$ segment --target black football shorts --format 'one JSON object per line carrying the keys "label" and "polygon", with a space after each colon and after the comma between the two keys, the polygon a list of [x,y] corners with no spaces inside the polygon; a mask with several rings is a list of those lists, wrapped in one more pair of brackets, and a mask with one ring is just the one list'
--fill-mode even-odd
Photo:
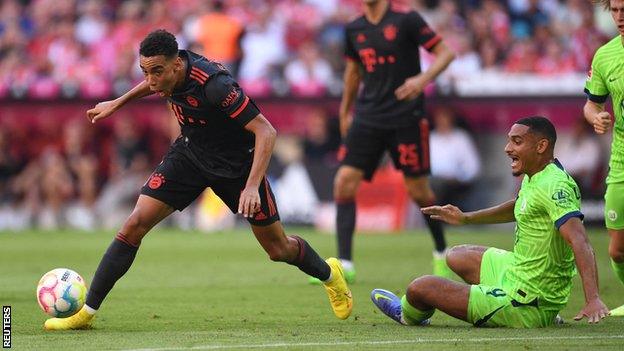
{"label": "black football shorts", "polygon": [[426,176],[430,174],[429,125],[428,119],[422,118],[419,122],[407,127],[388,129],[379,128],[355,122],[351,125],[344,144],[339,154],[342,158],[341,164],[350,166],[364,171],[365,180],[371,180],[384,152],[389,151],[396,169],[401,170],[406,177],[415,177]]}
{"label": "black football shorts", "polygon": [[[244,188],[247,181],[248,172],[237,178],[226,178],[203,172],[188,158],[183,153],[171,148],[167,154],[148,179],[142,188],[140,193],[159,200],[180,211],[193,202],[209,186],[214,192],[229,208],[233,213],[237,213],[238,209],[240,193]],[[247,219],[252,225],[267,226],[280,219],[274,197],[268,180],[264,177],[258,189],[261,201],[261,207],[254,217]]]}

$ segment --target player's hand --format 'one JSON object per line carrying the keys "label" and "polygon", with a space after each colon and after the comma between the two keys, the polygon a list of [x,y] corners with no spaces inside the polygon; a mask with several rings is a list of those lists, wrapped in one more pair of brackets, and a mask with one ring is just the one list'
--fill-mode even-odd
{"label": "player's hand", "polygon": [[114,113],[118,108],[117,104],[115,100],[101,102],[91,109],[87,110],[87,118],[93,123],[99,120],[107,117]]}
{"label": "player's hand", "polygon": [[395,95],[398,100],[411,100],[417,98],[423,91],[425,87],[428,82],[422,74],[421,74],[408,78],[407,78],[403,84],[395,90]]}
{"label": "player's hand", "polygon": [[240,194],[239,202],[238,213],[243,214],[244,217],[249,218],[253,217],[260,209],[260,197],[258,191],[258,187],[252,187],[246,186],[244,190]]}
{"label": "player's hand", "polygon": [[598,323],[604,318],[609,315],[609,311],[606,305],[598,297],[586,303],[584,307],[573,319],[577,321],[581,320],[585,317],[587,317],[589,323]]}
{"label": "player's hand", "polygon": [[426,207],[421,209],[423,214],[430,215],[432,219],[436,220],[440,220],[453,225],[457,225],[464,224],[466,219],[466,215],[457,207],[452,205],[448,205],[441,206],[432,206]]}
{"label": "player's hand", "polygon": [[594,119],[592,125],[593,123],[594,131],[598,134],[605,134],[611,127],[612,123],[611,119],[611,115],[606,111],[602,111],[597,114],[596,115]]}

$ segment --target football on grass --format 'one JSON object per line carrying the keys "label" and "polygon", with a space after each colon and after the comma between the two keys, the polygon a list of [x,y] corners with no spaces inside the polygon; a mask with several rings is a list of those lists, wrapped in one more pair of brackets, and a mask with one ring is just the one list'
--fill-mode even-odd
{"label": "football on grass", "polygon": [[80,310],[85,303],[86,293],[86,285],[83,278],[79,274],[72,270],[65,268],[57,268],[48,272],[41,278],[37,287],[37,299],[40,306],[45,313],[53,317],[58,317],[62,318],[71,316]]}

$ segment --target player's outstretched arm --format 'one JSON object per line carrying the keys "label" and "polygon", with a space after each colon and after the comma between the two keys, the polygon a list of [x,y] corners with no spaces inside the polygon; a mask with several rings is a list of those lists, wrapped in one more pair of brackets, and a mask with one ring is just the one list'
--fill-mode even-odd
{"label": "player's outstretched arm", "polygon": [[275,129],[271,124],[262,114],[258,114],[257,116],[245,125],[245,129],[251,132],[255,135],[255,144],[252,165],[245,187],[240,195],[238,212],[243,214],[246,217],[252,217],[260,208],[260,197],[258,193],[258,189],[268,167],[277,134]]}
{"label": "player's outstretched arm", "polygon": [[515,219],[513,211],[514,211],[515,199],[514,199],[493,207],[472,212],[465,213],[455,206],[451,205],[425,207],[420,210],[425,214],[430,215],[432,219],[440,220],[453,225],[474,224],[487,224],[513,222]]}
{"label": "player's outstretched arm", "polygon": [[87,118],[93,123],[101,119],[103,119],[109,116],[119,109],[128,102],[137,99],[150,95],[154,93],[149,88],[147,81],[143,81],[126,93],[115,100],[106,101],[98,103],[95,107],[87,111]]}
{"label": "player's outstretched arm", "polygon": [[361,79],[361,75],[360,68],[357,62],[351,59],[347,59],[345,71],[343,77],[344,82],[343,85],[343,93],[339,109],[339,121],[341,137],[344,139],[352,121],[352,115],[351,111],[356,98]]}
{"label": "player's outstretched arm", "polygon": [[600,104],[589,100],[587,100],[583,108],[584,116],[588,123],[594,127],[594,131],[598,134],[605,134],[611,127],[612,123],[612,119],[610,113],[604,110],[604,104]]}
{"label": "player's outstretched arm", "polygon": [[566,221],[559,229],[560,233],[572,248],[575,256],[576,264],[578,270],[582,281],[585,298],[585,305],[581,311],[573,318],[576,320],[580,320],[587,316],[589,323],[597,323],[609,314],[609,310],[599,297],[598,284],[598,278],[594,252],[588,240],[583,224],[579,218],[573,217]]}

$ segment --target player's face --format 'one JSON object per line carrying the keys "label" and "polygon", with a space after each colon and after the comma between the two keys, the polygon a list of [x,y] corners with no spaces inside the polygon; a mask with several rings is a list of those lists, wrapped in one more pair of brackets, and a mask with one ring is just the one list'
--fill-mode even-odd
{"label": "player's face", "polygon": [[624,36],[624,0],[610,0],[610,12],[613,19],[616,25],[621,36]]}
{"label": "player's face", "polygon": [[140,56],[140,66],[143,72],[146,82],[149,84],[150,90],[157,93],[161,96],[170,96],[176,84],[176,73],[179,68],[177,64],[178,58],[168,59],[163,55],[162,55],[148,57]]}
{"label": "player's face", "polygon": [[505,151],[511,159],[511,167],[513,176],[518,176],[528,172],[527,171],[535,162],[537,158],[537,140],[536,136],[529,132],[529,126],[518,124],[514,124],[511,128],[508,134],[508,141],[505,147]]}

